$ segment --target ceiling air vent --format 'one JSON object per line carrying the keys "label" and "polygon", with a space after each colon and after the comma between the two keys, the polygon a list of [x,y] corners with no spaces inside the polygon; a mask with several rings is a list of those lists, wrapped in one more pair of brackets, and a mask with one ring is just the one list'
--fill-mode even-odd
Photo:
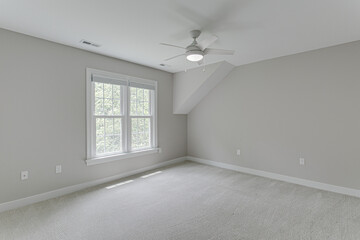
{"label": "ceiling air vent", "polygon": [[82,40],[79,42],[85,45],[96,47],[100,47],[100,45],[89,41],[82,39],[84,40]]}

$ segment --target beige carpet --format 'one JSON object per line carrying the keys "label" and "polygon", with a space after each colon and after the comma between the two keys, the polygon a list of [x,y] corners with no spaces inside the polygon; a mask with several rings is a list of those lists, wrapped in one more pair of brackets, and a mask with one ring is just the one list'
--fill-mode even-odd
{"label": "beige carpet", "polygon": [[253,176],[193,163],[185,163],[167,168],[156,170],[156,174],[143,178],[139,175],[83,191],[0,214],[0,240],[18,239],[41,240],[59,239],[66,240],[103,240],[180,239],[188,240],[199,239],[229,239],[258,240],[262,239],[285,240],[299,239],[303,240],[330,239],[338,240],[345,239],[360,240],[360,199]]}

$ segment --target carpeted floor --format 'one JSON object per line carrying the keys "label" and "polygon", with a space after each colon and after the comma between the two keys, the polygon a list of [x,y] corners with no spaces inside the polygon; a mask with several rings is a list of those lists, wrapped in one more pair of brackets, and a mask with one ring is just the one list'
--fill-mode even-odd
{"label": "carpeted floor", "polygon": [[156,173],[145,178],[140,175],[92,188],[72,194],[0,214],[0,240],[20,239],[39,240],[61,239],[66,240],[139,240],[143,239],[162,240],[168,239],[199,240],[203,239],[282,240],[353,239],[360,240],[360,199],[333,193],[326,192],[282,182],[188,162],[147,173]]}

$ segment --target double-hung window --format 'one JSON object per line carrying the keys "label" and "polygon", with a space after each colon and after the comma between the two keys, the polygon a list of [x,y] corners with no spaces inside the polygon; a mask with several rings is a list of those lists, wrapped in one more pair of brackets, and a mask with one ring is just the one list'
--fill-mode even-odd
{"label": "double-hung window", "polygon": [[149,153],[157,152],[156,105],[157,85],[156,81],[137,78],[120,74],[113,73],[87,68],[87,75],[87,164],[91,165]]}

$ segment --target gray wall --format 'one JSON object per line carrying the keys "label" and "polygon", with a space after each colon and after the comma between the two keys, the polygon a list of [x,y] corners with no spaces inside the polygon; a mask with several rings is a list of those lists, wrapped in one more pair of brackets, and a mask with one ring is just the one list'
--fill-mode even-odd
{"label": "gray wall", "polygon": [[[302,178],[345,187],[360,189],[360,42],[351,43],[237,67],[188,115],[188,155],[201,158],[238,165],[245,167]],[[304,157],[306,162],[304,168],[299,165],[299,157]],[[236,153],[237,148],[241,149],[241,156],[237,158]]]}
{"label": "gray wall", "polygon": [[[172,114],[172,74],[131,63],[95,54],[16,33],[0,29],[0,175],[0,203],[33,195],[68,186],[114,175],[124,172],[144,167],[186,155],[186,116]],[[116,162],[87,167],[84,161],[86,156],[85,79],[85,68],[88,67],[156,80],[159,84],[158,101],[158,127],[159,145],[162,149],[162,153],[127,159]],[[26,181],[20,181],[20,170],[30,170],[30,178]],[[55,168],[56,164],[62,164],[63,174],[55,174]]]}

